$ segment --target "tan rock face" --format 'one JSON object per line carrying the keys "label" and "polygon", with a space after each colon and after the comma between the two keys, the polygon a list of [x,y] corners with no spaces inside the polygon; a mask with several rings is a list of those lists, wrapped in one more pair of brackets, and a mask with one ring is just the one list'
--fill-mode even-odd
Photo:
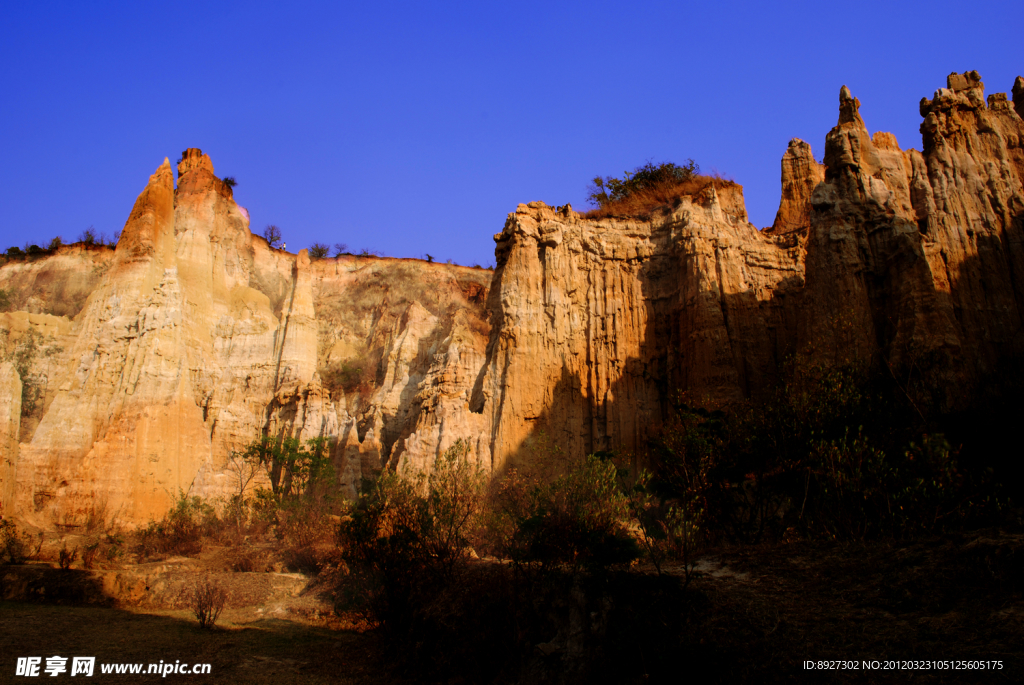
{"label": "tan rock face", "polygon": [[1021,147],[1024,126],[1017,114],[996,97],[987,108],[977,72],[949,76],[947,87],[921,103],[924,150],[901,152],[890,135],[870,137],[858,118],[838,125],[826,137],[826,178],[810,198],[813,210],[806,260],[807,285],[800,337],[807,357],[820,360],[847,354],[865,360],[881,355],[886,363],[897,367],[931,358],[938,400],[947,406],[965,401],[975,380],[994,371],[999,361],[1020,353],[1021,299],[1021,243],[1024,214]]}
{"label": "tan rock face", "polygon": [[575,456],[606,449],[636,451],[661,418],[668,396],[681,389],[696,399],[725,402],[765,385],[777,372],[782,352],[793,345],[782,302],[803,283],[801,248],[782,246],[747,222],[740,189],[736,186],[685,199],[677,207],[649,221],[613,220],[587,221],[568,207],[554,209],[537,202],[520,206],[496,237],[498,262],[491,294],[493,333],[485,373],[475,405],[492,423],[491,446],[495,469],[511,462],[541,458],[548,442]]}
{"label": "tan rock face", "polygon": [[23,311],[34,314],[47,314],[72,319],[82,310],[89,295],[97,286],[110,265],[113,250],[105,246],[77,244],[61,246],[55,254],[45,258],[26,261],[10,261],[2,266],[2,281],[0,285],[9,293],[13,311]]}
{"label": "tan rock face", "polygon": [[22,386],[19,373],[11,362],[0,362],[0,516],[7,516],[13,513],[16,473],[19,454],[19,439],[21,415]]}
{"label": "tan rock face", "polygon": [[947,88],[922,103],[924,151],[902,151],[891,133],[868,134],[858,101],[845,86],[840,91],[839,124],[827,135],[823,170],[805,143],[793,140],[783,159],[783,195],[774,227],[759,234],[732,203],[717,197],[693,198],[649,221],[586,221],[565,207],[557,211],[536,203],[521,206],[496,237],[498,264],[490,301],[494,325],[485,378],[474,405],[490,419],[494,465],[536,458],[550,441],[575,455],[606,448],[633,452],[664,409],[667,395],[679,389],[698,401],[721,403],[758,395],[778,379],[781,359],[796,354],[798,373],[812,365],[854,362],[925,367],[937,406],[950,408],[970,401],[975,383],[1021,350],[1021,247],[1024,237],[1021,154],[1022,120],[1002,96],[985,103],[978,74],[951,75]]}
{"label": "tan rock face", "polygon": [[805,235],[810,223],[810,198],[815,187],[825,179],[824,168],[814,160],[810,145],[798,139],[792,139],[782,160],[782,194],[779,210],[770,231],[779,235],[798,234],[795,238]]}
{"label": "tan rock face", "polygon": [[0,286],[14,291],[17,311],[0,314],[0,363],[0,490],[5,508],[41,526],[72,525],[100,512],[136,523],[161,515],[180,490],[212,497],[229,493],[228,455],[261,435],[329,438],[340,489],[351,497],[361,478],[387,466],[403,472],[429,469],[438,455],[460,438],[468,441],[473,457],[488,470],[611,449],[638,453],[677,392],[691,402],[720,405],[760,396],[780,380],[794,358],[797,376],[813,365],[852,362],[923,370],[936,406],[951,408],[969,402],[979,382],[1022,351],[1024,276],[1024,124],[1020,116],[1024,80],[1018,79],[1012,95],[985,96],[978,73],[951,74],[945,87],[921,103],[923,150],[901,150],[894,135],[869,131],[858,100],[843,86],[837,124],[827,135],[822,166],[806,143],[794,139],[783,157],[781,206],[772,229],[759,231],[748,222],[741,187],[718,184],[644,219],[587,219],[567,206],[520,205],[496,237],[496,272],[405,260],[345,257],[315,261],[274,249],[249,232],[248,220],[201,150],[183,152],[176,189],[169,162],[158,169],[137,201],[114,253],[65,247],[55,256],[0,267]]}
{"label": "tan rock face", "polygon": [[[136,524],[161,515],[181,491],[211,497],[229,494],[232,485],[224,466],[230,454],[263,434],[307,439],[328,437],[343,491],[353,496],[360,479],[407,453],[423,464],[465,433],[460,418],[482,360],[488,332],[482,301],[491,272],[403,260],[342,258],[311,263],[305,249],[296,256],[271,248],[248,231],[248,223],[202,151],[191,149],[182,154],[177,188],[166,160],[139,197],[114,252],[103,266],[76,319],[20,311],[0,315],[0,341],[5,358],[26,360],[25,379],[41,389],[35,410],[5,406],[22,424],[5,430],[3,485],[6,503],[31,523],[42,527],[73,526],[99,514]],[[61,269],[33,262],[30,271],[56,273],[52,280],[74,282],[81,268]],[[344,379],[326,388],[320,376],[336,379],[345,364],[361,370],[347,394]],[[423,404],[447,408],[444,423],[421,423]],[[29,281],[24,264],[3,270],[0,283]],[[16,452],[9,447],[18,436],[23,443]],[[445,397],[433,398],[434,385]]]}

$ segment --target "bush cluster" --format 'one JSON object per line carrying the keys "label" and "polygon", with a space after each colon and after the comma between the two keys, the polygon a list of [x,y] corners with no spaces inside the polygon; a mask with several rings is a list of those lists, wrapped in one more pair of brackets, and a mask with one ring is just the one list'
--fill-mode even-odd
{"label": "bush cluster", "polygon": [[136,551],[140,556],[147,557],[159,554],[196,555],[202,551],[204,536],[208,536],[219,528],[219,524],[214,507],[197,496],[190,496],[182,490],[168,513],[159,521],[152,522],[136,534]]}
{"label": "bush cluster", "polygon": [[732,182],[718,177],[700,176],[697,163],[690,159],[681,166],[667,161],[656,165],[650,162],[624,173],[622,178],[596,176],[587,188],[587,200],[596,208],[585,214],[589,218],[600,218],[610,216],[625,216],[648,217],[655,208],[676,204],[681,197],[698,195],[710,186],[719,187],[736,185]]}
{"label": "bush cluster", "polygon": [[181,492],[167,514],[134,534],[134,551],[143,558],[172,554],[192,556],[201,553],[206,542],[211,540],[244,547],[233,565],[239,572],[263,569],[269,564],[266,555],[251,548],[250,539],[277,540],[285,567],[317,574],[336,555],[335,535],[338,515],[343,509],[330,456],[330,444],[323,438],[310,440],[303,444],[297,439],[264,437],[254,441],[229,459],[227,470],[233,477],[233,494],[218,501],[209,501]]}
{"label": "bush cluster", "polygon": [[598,207],[604,207],[612,203],[620,202],[645,191],[649,191],[666,186],[673,186],[690,180],[698,174],[699,166],[690,158],[685,165],[680,166],[669,162],[656,165],[650,162],[631,171],[625,171],[622,179],[609,176],[603,178],[599,176],[594,178],[588,190],[587,200]]}
{"label": "bush cluster", "polygon": [[[1003,505],[991,481],[963,470],[947,438],[927,428],[911,407],[855,366],[814,369],[755,404],[728,412],[696,407],[679,398],[650,446],[644,470],[621,468],[616,454],[596,453],[572,465],[558,477],[541,478],[512,469],[485,489],[463,443],[444,453],[431,475],[405,478],[386,472],[366,487],[340,528],[339,547],[348,571],[338,583],[338,607],[361,609],[380,625],[398,663],[419,674],[484,681],[500,676],[533,681],[629,680],[645,673],[671,672],[671,658],[692,595],[685,592],[699,556],[712,544],[794,540],[851,540],[908,538],[992,521]],[[649,562],[655,573],[635,573],[635,563]],[[648,660],[641,670],[633,657],[642,651]]]}
{"label": "bush cluster", "polygon": [[329,257],[330,248],[327,244],[315,242],[308,247],[308,254],[311,261],[315,261]]}
{"label": "bush cluster", "polygon": [[[1,254],[9,260],[21,260],[55,254],[65,243],[62,237],[58,235],[52,238],[45,247],[32,243],[26,242],[23,247],[11,246]],[[120,231],[115,231],[111,238],[104,232],[98,232],[91,225],[80,234],[78,241],[88,247],[97,246],[115,248],[120,237]]]}
{"label": "bush cluster", "polygon": [[340,396],[339,390],[348,395],[357,391],[364,399],[372,393],[376,374],[374,366],[364,361],[342,361],[330,365],[321,373],[322,385],[331,392],[333,397]]}

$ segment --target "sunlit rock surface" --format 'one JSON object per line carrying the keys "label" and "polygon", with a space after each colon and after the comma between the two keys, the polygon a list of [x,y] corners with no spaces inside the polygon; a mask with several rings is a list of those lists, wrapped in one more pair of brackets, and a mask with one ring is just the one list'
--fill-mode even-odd
{"label": "sunlit rock surface", "polygon": [[838,124],[828,133],[821,165],[806,142],[792,140],[782,159],[782,195],[774,226],[760,231],[747,220],[741,186],[719,182],[641,218],[589,219],[567,207],[521,204],[496,236],[496,271],[410,260],[347,256],[316,260],[275,249],[250,232],[249,219],[199,149],[183,152],[177,179],[165,160],[137,200],[115,249],[69,245],[48,256],[9,261],[0,268],[0,287],[10,293],[11,311],[0,314],[0,490],[3,509],[41,527],[74,526],[99,516],[136,524],[162,514],[179,491],[214,497],[229,494],[233,484],[225,466],[230,454],[262,435],[328,439],[341,492],[353,497],[361,479],[389,467],[404,473],[429,470],[437,456],[461,438],[483,469],[496,472],[518,463],[561,460],[600,450],[639,453],[675,397],[717,407],[765,395],[780,380],[798,380],[804,370],[846,362],[918,369],[939,408],[961,407],[1004,362],[1021,354],[1024,281],[1024,79],[1017,78],[1012,94],[985,95],[978,73],[951,74],[945,87],[921,102],[923,150],[902,150],[892,134],[869,131],[870,115],[847,88],[840,89]]}

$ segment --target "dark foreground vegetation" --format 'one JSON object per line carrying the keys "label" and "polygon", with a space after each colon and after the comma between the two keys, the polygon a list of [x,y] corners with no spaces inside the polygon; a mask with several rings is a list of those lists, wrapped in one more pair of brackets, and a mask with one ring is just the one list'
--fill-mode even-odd
{"label": "dark foreground vegetation", "polygon": [[[802,669],[802,659],[940,659],[939,653],[978,654],[1011,670],[1020,665],[1014,639],[1024,587],[1024,557],[1019,534],[1019,510],[1003,482],[1012,453],[964,464],[961,453],[972,448],[972,413],[939,415],[930,421],[907,389],[853,367],[813,371],[753,405],[728,412],[696,408],[679,397],[647,455],[594,454],[550,480],[512,469],[485,494],[454,447],[430,477],[414,483],[388,474],[369,486],[340,527],[340,553],[347,571],[339,580],[341,606],[363,608],[378,624],[399,671],[443,679],[459,676],[478,682],[506,679],[519,682],[668,682],[693,667],[714,668],[704,679],[718,682],[786,680]],[[747,576],[726,586],[705,577],[709,557]],[[917,678],[963,680],[962,674],[917,674]],[[934,428],[944,424],[959,433],[957,444]]]}
{"label": "dark foreground vegetation", "polygon": [[[567,683],[677,682],[688,673],[708,682],[785,682],[805,676],[804,661],[958,660],[1000,662],[1003,669],[968,672],[940,668],[914,672],[913,680],[929,682],[1016,682],[1023,664],[1019,636],[1024,625],[1024,548],[1018,500],[1019,450],[1013,444],[1016,373],[1003,368],[968,411],[944,412],[914,385],[849,366],[805,372],[800,379],[749,405],[720,412],[677,396],[646,454],[597,453],[575,463],[531,463],[489,481],[458,442],[445,452],[431,473],[401,477],[389,471],[366,483],[356,503],[338,501],[328,442],[263,439],[233,457],[237,494],[215,504],[183,494],[167,517],[130,536],[105,529],[79,548],[62,547],[69,567],[202,554],[211,544],[227,547],[224,565],[240,573],[298,569],[313,577],[309,589],[331,603],[336,614],[373,627],[357,638],[380,681]],[[33,539],[6,523],[0,552],[13,564],[33,555]],[[864,682],[858,670],[830,673],[828,680]],[[906,682],[905,673],[872,673],[870,681]]]}

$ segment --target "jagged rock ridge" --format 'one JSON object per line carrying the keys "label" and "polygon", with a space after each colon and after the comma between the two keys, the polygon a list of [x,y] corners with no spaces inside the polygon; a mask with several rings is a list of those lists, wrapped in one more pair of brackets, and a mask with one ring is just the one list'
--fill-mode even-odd
{"label": "jagged rock ridge", "polygon": [[[936,404],[947,408],[969,400],[976,385],[1021,351],[1024,203],[1024,79],[1017,78],[1012,95],[985,95],[977,72],[950,75],[947,86],[921,102],[923,150],[901,150],[894,135],[868,131],[857,101],[845,86],[840,90],[839,121],[826,137],[824,165],[817,164],[808,143],[794,139],[783,157],[781,206],[773,226],[760,232],[747,221],[741,187],[709,187],[646,219],[588,219],[567,206],[520,205],[497,236],[495,274],[404,260],[310,260],[271,249],[248,231],[247,221],[198,149],[184,153],[176,191],[169,164],[158,170],[140,197],[110,264],[74,321],[37,311],[8,314],[7,329],[43,329],[64,374],[33,371],[23,378],[49,377],[32,419],[21,421],[13,507],[41,523],[106,501],[132,521],[159,514],[177,487],[212,495],[230,489],[222,464],[231,450],[260,434],[330,437],[342,486],[350,495],[359,477],[387,463],[400,470],[426,468],[455,439],[466,438],[480,463],[497,471],[516,461],[579,455],[602,449],[639,451],[674,393],[721,405],[761,395],[791,371],[844,362],[928,365]],[[8,332],[8,357],[19,336]]]}

